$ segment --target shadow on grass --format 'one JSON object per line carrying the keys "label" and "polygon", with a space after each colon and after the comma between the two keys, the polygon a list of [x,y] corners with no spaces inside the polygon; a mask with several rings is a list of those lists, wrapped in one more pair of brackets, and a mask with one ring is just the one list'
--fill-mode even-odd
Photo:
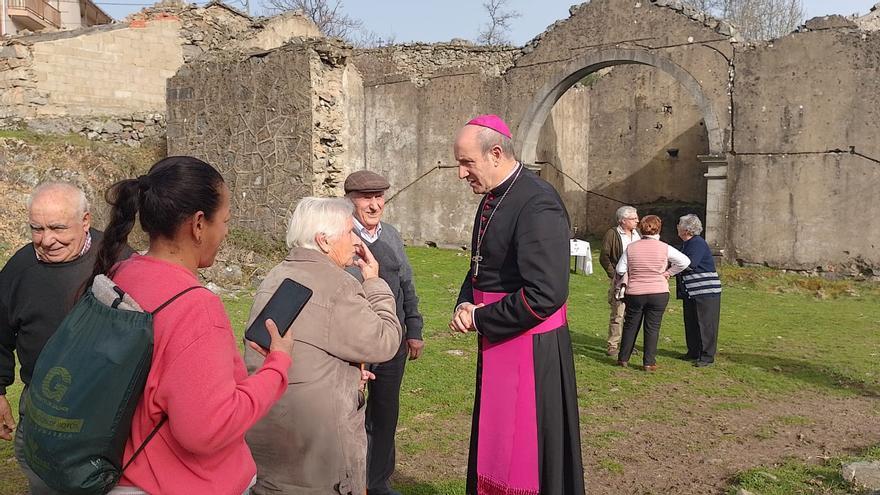
{"label": "shadow on grass", "polygon": [[[574,354],[589,358],[603,364],[613,364],[615,358],[606,354],[607,339],[576,333],[571,333],[572,345]],[[657,357],[664,357],[672,359],[679,359],[683,353],[661,348],[657,348]],[[635,349],[637,353],[641,354],[643,347],[641,343],[642,332],[640,332]]]}
{"label": "shadow on grass", "polygon": [[419,481],[404,475],[395,473],[392,483],[399,492],[403,495],[465,495],[465,479],[434,482]]}
{"label": "shadow on grass", "polygon": [[816,386],[838,391],[842,388],[852,391],[863,397],[880,398],[880,387],[875,383],[868,383],[843,374],[836,370],[821,364],[816,364],[804,361],[775,356],[746,353],[732,353],[726,352],[722,355],[731,362],[759,368],[769,373],[779,373],[793,379]]}
{"label": "shadow on grass", "polygon": [[601,363],[607,363],[609,358],[606,354],[606,339],[591,336],[573,332],[570,331],[572,346],[572,350],[574,354],[589,358]]}

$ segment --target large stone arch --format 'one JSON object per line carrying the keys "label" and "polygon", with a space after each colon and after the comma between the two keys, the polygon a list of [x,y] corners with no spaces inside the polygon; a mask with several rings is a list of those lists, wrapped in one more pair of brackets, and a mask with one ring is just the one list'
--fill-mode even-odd
{"label": "large stone arch", "polygon": [[706,238],[717,254],[722,254],[726,241],[727,165],[725,142],[725,128],[716,112],[715,107],[697,79],[685,69],[671,60],[654,52],[642,49],[618,48],[609,48],[593,51],[572,60],[545,83],[537,92],[520,121],[515,138],[518,154],[523,163],[532,164],[536,162],[537,148],[541,130],[553,107],[566,91],[587,75],[608,67],[630,64],[646,65],[659,69],[672,77],[688,91],[702,114],[708,136],[709,154],[699,158],[707,165]]}

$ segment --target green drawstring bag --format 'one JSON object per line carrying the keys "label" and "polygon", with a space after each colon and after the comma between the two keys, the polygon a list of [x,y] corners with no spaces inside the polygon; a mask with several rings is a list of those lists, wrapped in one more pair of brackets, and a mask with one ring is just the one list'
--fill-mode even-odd
{"label": "green drawstring bag", "polygon": [[153,316],[180,296],[201,286],[191,287],[179,293],[150,313],[146,312],[106,276],[100,274],[65,319],[40,353],[25,400],[24,415],[19,426],[25,436],[24,454],[29,467],[51,488],[66,493],[87,495],[108,493],[119,480],[124,470],[138,455],[167,419],[163,417],[126,464],[122,464],[123,451],[130,432],[133,414],[143,392],[151,364],[153,349]]}

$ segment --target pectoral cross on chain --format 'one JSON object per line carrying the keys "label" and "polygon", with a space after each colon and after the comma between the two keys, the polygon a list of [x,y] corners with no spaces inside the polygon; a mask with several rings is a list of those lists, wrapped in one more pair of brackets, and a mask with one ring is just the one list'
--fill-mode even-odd
{"label": "pectoral cross on chain", "polygon": [[483,257],[481,255],[477,254],[471,258],[474,263],[475,263],[474,268],[473,276],[475,277],[478,275],[479,269],[479,263],[483,261]]}

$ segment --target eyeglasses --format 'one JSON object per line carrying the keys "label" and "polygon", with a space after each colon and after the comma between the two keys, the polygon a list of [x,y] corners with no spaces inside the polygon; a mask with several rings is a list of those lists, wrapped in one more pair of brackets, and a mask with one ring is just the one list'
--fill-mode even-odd
{"label": "eyeglasses", "polygon": [[638,223],[639,219],[638,217],[625,217],[624,220],[628,220],[637,221]]}

